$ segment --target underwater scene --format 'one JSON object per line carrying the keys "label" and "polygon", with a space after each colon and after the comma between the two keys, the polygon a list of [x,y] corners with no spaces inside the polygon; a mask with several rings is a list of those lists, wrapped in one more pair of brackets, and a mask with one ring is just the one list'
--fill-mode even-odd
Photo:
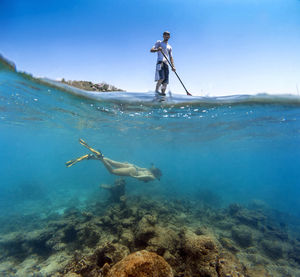
{"label": "underwater scene", "polygon": [[170,93],[164,98],[156,98],[153,92],[143,93],[116,92],[96,93],[83,91],[45,79],[37,79],[18,71],[4,60],[0,60],[0,206],[0,276],[133,276],[217,277],[242,276],[300,276],[300,97],[289,95],[242,95],[223,97],[189,97]]}

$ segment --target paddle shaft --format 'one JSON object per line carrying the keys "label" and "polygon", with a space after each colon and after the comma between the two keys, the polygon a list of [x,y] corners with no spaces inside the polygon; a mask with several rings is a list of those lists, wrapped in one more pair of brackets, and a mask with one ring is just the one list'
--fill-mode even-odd
{"label": "paddle shaft", "polygon": [[[181,83],[186,92],[187,95],[192,96],[192,94],[190,94],[187,90],[185,86],[178,75],[176,71],[174,71],[174,72]],[[163,51],[161,49],[161,52],[171,67],[172,69],[173,67],[169,60]]]}

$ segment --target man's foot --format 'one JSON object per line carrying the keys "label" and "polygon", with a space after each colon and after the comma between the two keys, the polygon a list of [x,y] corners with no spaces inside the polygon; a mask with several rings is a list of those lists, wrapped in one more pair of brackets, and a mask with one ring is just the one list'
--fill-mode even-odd
{"label": "man's foot", "polygon": [[164,92],[160,92],[159,95],[162,96],[166,96],[166,93]]}

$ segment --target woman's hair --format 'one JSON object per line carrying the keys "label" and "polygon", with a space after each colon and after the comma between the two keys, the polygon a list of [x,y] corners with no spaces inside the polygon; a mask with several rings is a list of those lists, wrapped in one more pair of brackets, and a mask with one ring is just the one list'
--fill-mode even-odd
{"label": "woman's hair", "polygon": [[152,164],[152,167],[149,169],[153,175],[154,175],[156,179],[160,180],[160,178],[162,175],[162,173],[160,169],[156,167]]}

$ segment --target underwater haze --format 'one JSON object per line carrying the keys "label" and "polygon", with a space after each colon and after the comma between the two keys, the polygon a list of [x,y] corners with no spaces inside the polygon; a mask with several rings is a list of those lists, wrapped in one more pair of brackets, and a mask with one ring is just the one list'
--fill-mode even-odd
{"label": "underwater haze", "polygon": [[79,209],[84,208],[87,201],[106,201],[108,196],[107,192],[99,188],[99,184],[112,184],[117,177],[107,171],[101,162],[94,160],[85,160],[69,168],[64,165],[66,161],[91,153],[77,141],[81,138],[94,148],[101,150],[104,156],[119,161],[127,161],[146,168],[150,167],[152,163],[162,171],[162,179],[144,183],[132,178],[126,177],[126,196],[140,195],[149,199],[159,197],[167,201],[175,198],[202,202],[219,210],[233,203],[247,205],[256,201],[262,203],[266,206],[296,220],[300,219],[300,98],[296,96],[278,96],[264,95],[209,98],[169,95],[164,99],[156,99],[152,92],[136,94],[123,92],[103,93],[89,93],[57,85],[46,80],[38,80],[9,68],[5,63],[0,63],[0,144],[1,148],[0,165],[0,221],[2,234],[17,231],[23,223],[22,219],[26,218],[39,229],[44,224],[49,214],[61,215],[67,210],[75,206]]}

